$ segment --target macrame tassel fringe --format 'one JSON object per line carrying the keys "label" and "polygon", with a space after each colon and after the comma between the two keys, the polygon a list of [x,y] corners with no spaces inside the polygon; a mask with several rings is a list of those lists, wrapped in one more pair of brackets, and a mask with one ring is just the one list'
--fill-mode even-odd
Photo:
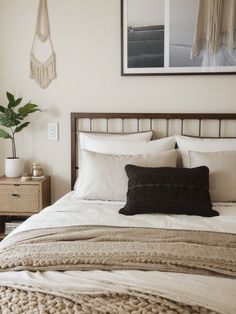
{"label": "macrame tassel fringe", "polygon": [[46,63],[43,64],[38,61],[34,56],[35,55],[31,55],[30,62],[30,76],[40,87],[44,89],[47,88],[51,81],[56,78],[56,65],[55,54],[52,54]]}

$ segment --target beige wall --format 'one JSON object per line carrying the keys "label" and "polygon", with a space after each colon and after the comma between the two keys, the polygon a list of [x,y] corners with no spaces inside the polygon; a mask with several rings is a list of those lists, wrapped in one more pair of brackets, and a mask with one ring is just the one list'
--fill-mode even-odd
{"label": "beige wall", "polygon": [[[206,76],[120,77],[120,0],[48,0],[52,37],[57,57],[57,66],[58,78],[45,90],[40,89],[29,77],[29,56],[33,35],[38,1],[26,0],[0,0],[0,75],[2,83],[0,87],[0,101],[5,100],[4,96],[6,89],[19,96],[23,96],[26,102],[29,98],[41,106],[44,112],[35,115],[33,124],[18,137],[18,148],[19,154],[29,161],[36,160],[40,161],[47,166],[47,172],[53,176],[52,186],[53,200],[57,199],[70,189],[70,111],[123,112],[236,112],[236,76]],[[47,140],[47,122],[59,122],[60,130],[60,140],[56,142]],[[10,143],[4,142],[6,146],[6,155],[9,151]],[[0,154],[2,165],[5,158]]]}
{"label": "beige wall", "polygon": [[4,144],[2,139],[0,139],[0,177],[4,172],[4,156],[5,158]]}

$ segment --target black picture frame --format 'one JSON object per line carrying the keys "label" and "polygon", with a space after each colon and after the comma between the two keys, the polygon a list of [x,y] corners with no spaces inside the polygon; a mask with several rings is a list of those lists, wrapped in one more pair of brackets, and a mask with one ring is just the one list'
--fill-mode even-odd
{"label": "black picture frame", "polygon": [[[236,62],[235,66],[213,67],[208,67],[196,66],[197,71],[193,71],[189,68],[183,69],[182,67],[172,67],[167,68],[163,67],[160,72],[160,68],[156,68],[156,72],[152,67],[150,72],[148,67],[144,68],[140,67],[136,68],[128,67],[127,63],[128,57],[128,35],[127,37],[128,31],[127,10],[127,5],[129,0],[121,0],[120,4],[121,12],[121,76],[152,76],[165,75],[202,75],[236,75]],[[162,0],[169,3],[173,0]],[[147,6],[147,0],[143,0],[146,1]],[[175,68],[173,73],[173,68]]]}

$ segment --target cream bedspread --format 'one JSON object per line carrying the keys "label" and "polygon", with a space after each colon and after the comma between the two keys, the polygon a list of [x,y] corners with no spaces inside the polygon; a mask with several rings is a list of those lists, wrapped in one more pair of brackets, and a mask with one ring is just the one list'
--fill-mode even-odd
{"label": "cream bedspread", "polygon": [[[206,307],[221,313],[227,313],[232,314],[236,312],[236,280],[232,279],[211,277],[207,276],[170,273],[163,273],[156,271],[145,272],[144,271],[132,271],[88,271],[84,272],[80,271],[73,272],[69,271],[62,273],[52,271],[32,273],[28,271],[0,273],[0,284],[17,287],[24,285],[33,287],[39,291],[45,291],[57,293],[63,292],[78,293],[89,293],[94,294],[96,290],[102,292],[106,291],[126,292],[131,290],[150,293],[155,295],[159,295],[180,302],[199,305]],[[217,208],[221,215],[219,217],[209,218],[181,216],[151,215],[143,215],[131,217],[122,216],[118,214],[118,210],[122,205],[122,203],[90,202],[80,201],[73,199],[73,194],[70,193],[54,205],[46,209],[39,214],[32,217],[19,228],[15,232],[32,229],[53,227],[60,226],[85,225],[90,224],[102,225],[168,228],[182,229],[218,231],[236,233],[236,204],[227,205],[219,204]]]}
{"label": "cream bedspread", "polygon": [[0,271],[22,270],[41,271],[57,270],[61,271],[84,270],[136,270],[157,270],[181,273],[212,275],[224,277],[236,278],[236,257],[236,234],[207,231],[152,228],[145,228],[101,226],[93,225],[89,226],[76,226],[30,230],[14,234],[5,241],[0,247]]}

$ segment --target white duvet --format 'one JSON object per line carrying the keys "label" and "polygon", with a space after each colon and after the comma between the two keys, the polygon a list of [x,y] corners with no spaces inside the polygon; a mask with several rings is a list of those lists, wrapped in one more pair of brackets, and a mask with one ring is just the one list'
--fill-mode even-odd
{"label": "white duvet", "polygon": [[[146,292],[163,296],[184,303],[201,305],[221,313],[236,314],[236,280],[224,278],[153,271],[148,272],[140,271],[126,271],[76,271],[60,272],[52,271],[35,273],[27,271],[0,273],[0,286],[5,284],[16,287],[24,285],[30,286],[39,291],[52,292],[56,294],[65,293],[94,293],[94,291],[106,291],[123,292],[127,293],[131,290]],[[119,214],[118,211],[124,203],[118,202],[86,201],[78,200],[75,195],[71,192],[58,201],[52,206],[48,207],[38,214],[33,216],[26,221],[11,234],[25,230],[60,226],[85,225],[102,225],[161,228],[189,229],[215,231],[236,233],[236,203],[221,204],[219,203],[214,207],[220,214],[220,216],[209,218],[181,215],[147,215],[125,216]]]}

